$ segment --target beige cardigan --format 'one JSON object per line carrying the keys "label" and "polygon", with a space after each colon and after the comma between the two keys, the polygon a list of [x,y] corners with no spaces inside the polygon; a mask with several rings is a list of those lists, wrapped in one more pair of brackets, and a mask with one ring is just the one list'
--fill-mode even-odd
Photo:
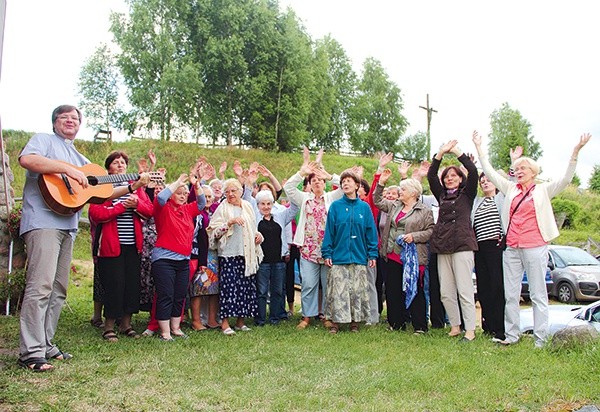
{"label": "beige cardigan", "polygon": [[[537,222],[542,237],[545,242],[549,242],[559,236],[560,233],[555,220],[551,202],[551,199],[565,189],[572,179],[574,175],[577,161],[570,161],[565,174],[562,178],[556,181],[545,182],[537,184],[535,189],[532,193]],[[482,165],[483,171],[488,178],[501,192],[505,194],[505,198],[502,209],[502,223],[505,233],[509,222],[509,217],[511,205],[513,200],[521,191],[516,183],[507,179],[494,170],[486,156],[480,156],[479,159]]]}

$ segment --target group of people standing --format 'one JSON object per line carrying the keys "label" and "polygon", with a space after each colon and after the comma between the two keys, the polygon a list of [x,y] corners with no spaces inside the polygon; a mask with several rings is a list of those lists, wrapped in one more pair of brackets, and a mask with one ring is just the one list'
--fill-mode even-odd
{"label": "group of people standing", "polygon": [[[441,146],[430,165],[425,162],[408,177],[408,163],[400,165],[401,183],[385,187],[393,173],[386,167],[393,159],[392,153],[382,155],[371,185],[363,178],[360,166],[344,170],[340,176],[329,174],[322,165],[322,150],[314,162],[305,148],[302,167],[282,185],[266,167],[254,163],[246,170],[236,161],[232,169],[236,178],[224,179],[227,163],[222,163],[217,180],[214,167],[202,158],[170,185],[151,182],[156,156],[149,152],[150,168],[145,161],[139,163],[139,178],[116,183],[111,198],[89,207],[95,264],[93,325],[103,328],[102,338],[115,343],[122,336],[139,338],[130,321],[144,300],[151,300],[151,319],[143,335],[157,334],[164,341],[187,337],[180,325],[188,304],[191,310],[191,325],[194,330],[219,328],[226,335],[249,331],[248,317],[258,326],[285,320],[293,311],[294,256],[299,258],[302,318],[296,329],[305,329],[318,318],[333,335],[346,323],[350,331],[358,332],[360,323],[378,323],[385,299],[390,330],[405,330],[410,323],[416,335],[426,333],[430,324],[438,328],[450,324],[449,336],[461,336],[464,342],[474,341],[476,320],[472,270],[476,270],[483,329],[497,342],[508,346],[519,340],[518,310],[521,277],[527,271],[534,310],[535,345],[541,347],[547,338],[548,320],[547,298],[544,281],[548,243],[559,234],[549,200],[566,187],[574,173],[578,153],[592,136],[584,133],[574,150],[565,177],[556,182],[537,183],[538,165],[517,150],[511,152],[513,175],[506,178],[491,167],[482,148],[482,140],[475,131],[472,136],[484,173],[479,174],[472,157],[460,150],[455,139]],[[87,177],[77,168],[90,162],[72,146],[82,115],[74,106],[60,106],[52,113],[53,134],[35,134],[22,152],[18,161],[27,171],[21,229],[29,255],[26,290],[21,315],[21,353],[18,364],[34,371],[52,370],[49,360],[65,360],[72,357],[52,343],[66,291],[72,248],[80,211],[64,217],[47,208],[36,182],[39,174],[59,173],[73,180],[81,191],[88,187]],[[125,175],[130,160],[124,152],[112,152],[104,163],[110,175]],[[454,153],[461,165],[439,168],[445,155]],[[421,181],[426,175],[432,195],[424,195]],[[208,316],[201,317],[201,299],[208,299]],[[260,173],[270,181],[256,184]],[[485,196],[478,197],[478,182]]]}

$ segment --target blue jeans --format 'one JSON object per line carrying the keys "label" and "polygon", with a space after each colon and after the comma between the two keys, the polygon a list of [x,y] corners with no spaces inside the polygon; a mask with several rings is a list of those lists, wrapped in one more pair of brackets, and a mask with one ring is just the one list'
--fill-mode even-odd
{"label": "blue jeans", "polygon": [[266,320],[266,312],[267,300],[270,294],[270,301],[269,322],[276,323],[280,320],[286,318],[284,293],[285,287],[286,266],[285,262],[278,262],[276,263],[261,263],[256,275],[258,295],[258,314],[255,318],[256,324],[261,325],[265,324]]}

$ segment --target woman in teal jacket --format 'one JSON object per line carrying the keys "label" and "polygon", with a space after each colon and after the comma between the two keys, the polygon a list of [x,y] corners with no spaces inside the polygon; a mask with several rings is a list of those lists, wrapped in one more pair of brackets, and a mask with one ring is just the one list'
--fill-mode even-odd
{"label": "woman in teal jacket", "polygon": [[321,251],[326,265],[331,268],[327,280],[326,308],[326,318],[331,320],[330,333],[337,333],[339,323],[350,323],[350,331],[358,332],[358,323],[369,319],[370,308],[368,290],[367,265],[374,267],[378,252],[377,246],[378,242],[376,226],[369,205],[357,197],[357,192],[360,185],[360,178],[351,172],[347,171],[341,174],[341,187],[344,193],[343,198],[333,202],[328,212],[325,233]]}

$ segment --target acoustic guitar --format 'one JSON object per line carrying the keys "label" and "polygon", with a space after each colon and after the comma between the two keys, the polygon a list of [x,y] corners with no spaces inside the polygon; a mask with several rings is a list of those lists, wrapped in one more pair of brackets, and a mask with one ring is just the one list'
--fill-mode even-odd
{"label": "acoustic guitar", "polygon": [[[48,207],[58,214],[68,216],[73,215],[83,208],[86,203],[102,203],[113,195],[113,184],[128,181],[138,180],[140,175],[135,173],[121,174],[113,174],[109,175],[105,169],[98,165],[90,163],[80,167],[69,164],[69,166],[74,167],[85,174],[89,184],[87,188],[83,188],[77,181],[64,174],[55,173],[53,174],[39,174],[38,183],[42,195]],[[151,180],[158,181],[163,181],[163,175],[157,172],[151,172]]]}

